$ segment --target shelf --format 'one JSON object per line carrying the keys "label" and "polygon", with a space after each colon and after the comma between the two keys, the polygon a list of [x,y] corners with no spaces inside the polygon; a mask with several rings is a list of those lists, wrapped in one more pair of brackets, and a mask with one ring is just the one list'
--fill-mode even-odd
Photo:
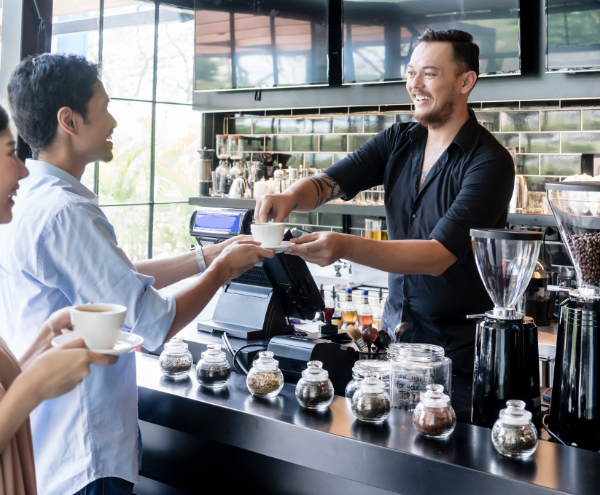
{"label": "shelf", "polygon": [[[359,215],[379,217],[386,217],[385,207],[381,206],[366,206],[351,204],[325,204],[314,210],[316,212],[349,215]],[[189,197],[189,204],[197,206],[220,207],[231,208],[254,209],[256,201],[252,199],[237,199],[201,196]]]}

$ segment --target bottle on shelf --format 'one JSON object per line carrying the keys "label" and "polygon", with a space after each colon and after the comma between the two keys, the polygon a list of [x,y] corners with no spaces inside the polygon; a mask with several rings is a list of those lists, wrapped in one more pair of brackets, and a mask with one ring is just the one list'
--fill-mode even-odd
{"label": "bottle on shelf", "polygon": [[332,318],[332,324],[336,324],[339,330],[342,326],[342,323],[340,307],[335,288],[333,285],[332,290],[332,297],[334,312]]}
{"label": "bottle on shelf", "polygon": [[345,301],[341,308],[341,314],[343,326],[344,329],[345,326],[355,324],[357,320],[357,311],[355,306],[352,301],[352,288],[348,287],[345,292],[346,296]]}
{"label": "bottle on shelf", "polygon": [[379,290],[378,304],[373,309],[373,326],[379,330],[381,325],[381,320],[383,313],[384,306],[383,297],[383,290],[381,287]]}
{"label": "bottle on shelf", "polygon": [[357,314],[359,326],[362,328],[373,325],[373,312],[369,304],[368,297],[368,291],[363,289],[362,294],[362,302],[359,306],[357,310]]}

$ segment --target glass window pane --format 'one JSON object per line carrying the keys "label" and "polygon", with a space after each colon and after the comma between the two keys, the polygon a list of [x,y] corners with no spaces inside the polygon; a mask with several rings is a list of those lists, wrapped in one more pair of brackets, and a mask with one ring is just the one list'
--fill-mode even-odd
{"label": "glass window pane", "polygon": [[161,5],[159,13],[158,42],[157,69],[157,101],[192,104],[193,84],[194,40],[194,12],[192,8],[186,9],[165,6]]}
{"label": "glass window pane", "polygon": [[100,163],[99,180],[99,200],[101,204],[140,203],[149,201],[150,149],[152,103],[112,100],[108,108],[119,124],[113,134],[113,160],[108,163]]}
{"label": "glass window pane", "polygon": [[154,5],[146,2],[127,0],[108,1],[105,9],[102,62],[103,66],[102,77],[106,89],[110,97],[151,100],[152,96],[154,49]]}
{"label": "glass window pane", "polygon": [[148,256],[148,236],[149,206],[146,205],[142,206],[125,206],[105,207],[101,208],[114,228],[118,245],[123,249],[131,261],[145,260]]}
{"label": "glass window pane", "polygon": [[90,191],[94,192],[94,175],[95,164],[91,163],[87,165],[83,175],[81,179],[81,183],[89,189]]}
{"label": "glass window pane", "polygon": [[158,204],[154,206],[153,247],[152,258],[162,258],[179,254],[189,251],[191,244],[195,244],[195,240],[189,235],[189,223],[191,215],[195,207],[184,203],[180,204]]}
{"label": "glass window pane", "polygon": [[[2,30],[2,26],[3,8],[3,0],[0,0],[0,56],[1,54],[1,46]],[[0,59],[0,67],[1,65],[1,57]]]}
{"label": "glass window pane", "polygon": [[98,62],[99,32],[99,0],[53,0],[52,53],[72,53],[85,56],[89,60]]}
{"label": "glass window pane", "polygon": [[190,196],[197,195],[199,191],[199,156],[197,152],[199,148],[201,121],[201,113],[193,110],[191,106],[163,104],[156,104],[155,174],[155,201],[176,201],[187,200]]}

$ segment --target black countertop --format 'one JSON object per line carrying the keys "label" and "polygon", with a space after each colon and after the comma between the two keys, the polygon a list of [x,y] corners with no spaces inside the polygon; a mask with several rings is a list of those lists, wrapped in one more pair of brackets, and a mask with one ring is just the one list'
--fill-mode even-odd
{"label": "black countertop", "polygon": [[412,424],[412,414],[394,409],[384,425],[364,425],[354,419],[348,399],[336,396],[328,411],[324,413],[304,412],[295,399],[294,386],[286,383],[280,395],[272,400],[255,399],[247,391],[244,376],[232,373],[226,389],[219,393],[199,388],[192,371],[189,379],[177,383],[162,376],[155,356],[136,353],[140,420],[211,441],[217,442],[391,492],[423,495],[437,492],[463,495],[471,493],[520,494],[555,493],[597,494],[600,486],[600,454],[541,441],[533,457],[525,462],[499,456],[492,445],[490,430],[458,422],[453,435],[444,442],[420,437]]}

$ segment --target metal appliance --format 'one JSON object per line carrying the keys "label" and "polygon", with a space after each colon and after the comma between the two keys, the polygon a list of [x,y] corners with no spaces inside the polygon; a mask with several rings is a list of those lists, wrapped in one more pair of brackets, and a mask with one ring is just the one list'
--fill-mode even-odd
{"label": "metal appliance", "polygon": [[508,400],[524,400],[528,411],[532,412],[535,423],[541,427],[541,403],[539,375],[538,331],[532,319],[516,312],[516,305],[525,290],[534,271],[538,258],[542,237],[540,232],[517,231],[496,229],[478,229],[470,231],[477,267],[485,287],[494,304],[494,309],[483,315],[470,315],[469,318],[481,317],[476,326],[475,355],[472,400],[472,422],[476,425],[491,428]]}
{"label": "metal appliance", "polygon": [[212,167],[214,150],[210,150],[206,148],[198,151],[200,158],[200,168],[199,191],[200,196],[210,196],[212,187],[213,187],[212,180]]}
{"label": "metal appliance", "polygon": [[216,244],[239,235],[250,235],[250,226],[252,222],[252,210],[246,209],[217,208],[213,207],[197,207],[192,214],[190,221],[189,228],[190,235],[195,238],[199,245],[205,246],[206,245]]}
{"label": "metal appliance", "polygon": [[569,292],[569,297],[561,303],[556,349],[549,429],[565,443],[596,451],[600,450],[600,366],[598,322],[600,318],[600,182],[565,182],[561,183],[546,183],[548,198],[563,241],[569,253],[576,275],[577,289],[561,288]]}

